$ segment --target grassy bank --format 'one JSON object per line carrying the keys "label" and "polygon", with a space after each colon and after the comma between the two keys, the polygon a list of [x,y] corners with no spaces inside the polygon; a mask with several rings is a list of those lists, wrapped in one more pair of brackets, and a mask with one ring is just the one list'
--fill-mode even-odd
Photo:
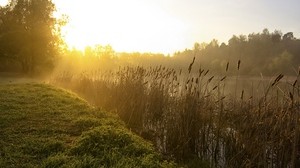
{"label": "grassy bank", "polygon": [[151,145],[125,128],[124,124],[117,116],[100,110],[88,105],[86,102],[74,94],[52,86],[43,84],[2,84],[0,87],[0,167],[170,167],[175,166],[162,160],[160,156],[153,149]]}

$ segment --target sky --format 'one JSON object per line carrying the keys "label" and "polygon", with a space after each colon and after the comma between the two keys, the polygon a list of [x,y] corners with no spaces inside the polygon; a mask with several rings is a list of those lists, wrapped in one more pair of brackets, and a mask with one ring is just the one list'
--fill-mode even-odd
{"label": "sky", "polygon": [[[261,32],[264,28],[268,28],[272,32],[275,30],[280,30],[284,33],[289,32],[293,32],[296,37],[300,37],[300,0],[125,0],[53,0],[57,7],[59,15],[63,13],[69,16],[69,23],[64,29],[65,39],[69,45],[79,48],[83,48],[87,45],[99,44],[104,45],[110,44],[116,51],[139,52],[158,52],[167,54],[187,48],[192,48],[195,42],[209,42],[213,39],[226,43],[234,35],[238,35],[242,34],[247,35],[254,32]],[[0,0],[0,4],[5,4],[5,0]]]}

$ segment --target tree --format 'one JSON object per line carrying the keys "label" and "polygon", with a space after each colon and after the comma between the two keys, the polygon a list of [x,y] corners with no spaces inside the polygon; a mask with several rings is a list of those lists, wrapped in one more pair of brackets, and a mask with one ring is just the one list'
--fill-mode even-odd
{"label": "tree", "polygon": [[272,41],[275,43],[279,43],[281,41],[282,33],[281,31],[277,30],[275,30],[273,34],[272,32]]}
{"label": "tree", "polygon": [[55,6],[51,0],[11,0],[9,4],[5,7],[0,9],[1,22],[0,27],[1,32],[0,35],[0,51],[2,56],[15,61],[19,62],[24,73],[33,73],[43,68],[51,68],[54,64],[55,58],[58,54],[62,41],[60,38],[60,24],[59,20],[53,17],[53,13],[55,10]]}
{"label": "tree", "polygon": [[289,32],[283,35],[283,40],[295,40],[293,33],[294,32]]}

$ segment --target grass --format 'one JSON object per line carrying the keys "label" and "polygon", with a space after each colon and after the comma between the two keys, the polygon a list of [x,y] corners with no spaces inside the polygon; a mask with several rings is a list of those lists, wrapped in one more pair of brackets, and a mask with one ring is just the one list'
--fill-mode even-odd
{"label": "grass", "polygon": [[32,84],[4,84],[0,85],[0,167],[10,168],[17,167],[118,167],[175,167],[174,164],[164,161],[159,154],[154,151],[152,145],[125,128],[125,124],[115,115],[104,111],[89,105],[86,101],[80,98],[76,95],[65,90],[44,84],[30,83]]}

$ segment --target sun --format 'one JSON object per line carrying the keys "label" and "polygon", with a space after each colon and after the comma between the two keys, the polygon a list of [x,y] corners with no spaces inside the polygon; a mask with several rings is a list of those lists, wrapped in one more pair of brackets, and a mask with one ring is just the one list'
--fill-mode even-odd
{"label": "sun", "polygon": [[54,0],[59,13],[63,13],[69,16],[69,22],[62,30],[65,40],[69,47],[82,50],[87,46],[92,46],[97,44],[104,45],[110,45],[117,51],[134,52],[132,51],[170,53],[180,48],[185,42],[183,38],[185,36],[186,30],[184,24],[164,11],[160,6],[156,5],[150,1],[129,0],[125,1],[121,0],[112,0],[108,1],[100,0],[80,0],[66,1]]}

